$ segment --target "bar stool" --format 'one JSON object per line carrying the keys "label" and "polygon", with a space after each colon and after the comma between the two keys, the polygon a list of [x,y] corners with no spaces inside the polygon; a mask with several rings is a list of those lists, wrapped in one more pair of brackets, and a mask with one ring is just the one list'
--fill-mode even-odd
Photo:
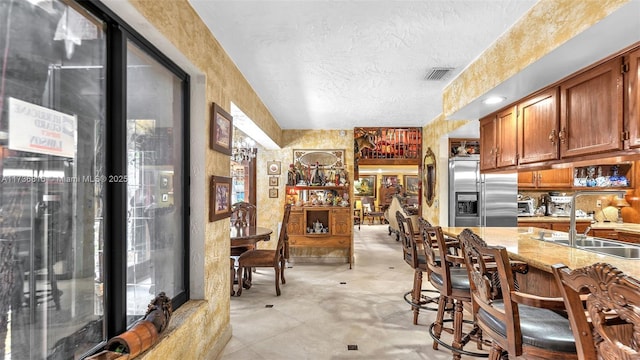
{"label": "bar stool", "polygon": [[562,264],[557,264],[552,267],[556,282],[561,291],[569,316],[570,327],[573,332],[579,359],[640,359],[640,350],[638,342],[640,335],[638,307],[640,303],[640,281],[625,274],[611,264],[602,263],[595,264],[572,270]]}
{"label": "bar stool", "polygon": [[425,256],[418,251],[418,246],[413,228],[412,222],[403,215],[400,211],[396,211],[396,218],[398,223],[399,235],[403,248],[403,255],[404,259],[414,270],[413,288],[404,294],[404,298],[407,303],[411,305],[413,312],[413,324],[417,326],[419,313],[420,309],[432,311],[438,310],[435,306],[426,306],[429,304],[435,305],[438,296],[429,297],[422,294],[425,293],[433,293],[438,294],[438,291],[427,289],[422,289],[423,272],[427,270]]}
{"label": "bar stool", "polygon": [[[490,359],[508,358],[541,359],[578,359],[576,352],[576,342],[566,315],[564,303],[561,299],[544,297],[515,290],[514,272],[521,272],[521,263],[509,259],[506,248],[502,246],[490,246],[470,229],[465,229],[458,235],[461,245],[471,287],[472,301],[472,313],[483,333],[492,339]],[[494,281],[494,273],[497,273],[499,281]]]}
{"label": "bar stool", "polygon": [[[476,342],[478,351],[483,349],[482,333],[474,321],[463,319],[463,303],[471,303],[471,290],[467,270],[462,265],[465,259],[460,255],[459,240],[450,238],[446,239],[440,226],[431,226],[425,221],[421,221],[420,225],[423,238],[427,269],[429,276],[429,280],[434,287],[440,291],[438,302],[438,310],[435,321],[430,326],[429,333],[433,340],[433,349],[437,350],[440,345],[452,351],[454,359],[460,359],[462,355],[481,357],[488,357],[488,352],[475,352],[464,350],[464,346],[472,340]],[[451,343],[444,342],[441,337],[443,331],[453,335],[453,339]],[[447,304],[453,306],[453,319],[444,319],[445,312],[451,311],[451,307],[447,308]],[[468,333],[463,332],[464,323],[473,325]],[[453,322],[453,327],[444,327],[445,322]]]}

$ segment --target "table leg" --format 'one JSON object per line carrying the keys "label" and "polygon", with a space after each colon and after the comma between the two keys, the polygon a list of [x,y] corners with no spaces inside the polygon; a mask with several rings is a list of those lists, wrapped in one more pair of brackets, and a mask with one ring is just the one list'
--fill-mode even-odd
{"label": "table leg", "polygon": [[244,268],[244,274],[240,274],[243,276],[243,280],[242,285],[244,289],[250,289],[252,285],[252,268]]}
{"label": "table leg", "polygon": [[232,258],[230,258],[230,296],[234,296],[235,294],[234,284],[235,280],[236,273],[235,266],[235,260]]}

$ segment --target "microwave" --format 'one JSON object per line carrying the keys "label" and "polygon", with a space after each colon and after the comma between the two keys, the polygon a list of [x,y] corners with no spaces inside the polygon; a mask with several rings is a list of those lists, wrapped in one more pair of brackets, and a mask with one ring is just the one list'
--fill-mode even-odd
{"label": "microwave", "polygon": [[534,199],[528,199],[526,200],[518,200],[518,207],[517,212],[518,210],[517,216],[534,216],[535,208]]}

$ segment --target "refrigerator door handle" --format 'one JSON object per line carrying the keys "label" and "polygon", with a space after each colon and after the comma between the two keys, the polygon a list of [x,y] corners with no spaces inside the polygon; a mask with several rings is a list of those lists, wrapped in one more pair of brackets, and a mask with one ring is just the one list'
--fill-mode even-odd
{"label": "refrigerator door handle", "polygon": [[479,161],[475,163],[476,168],[475,171],[475,176],[476,184],[480,184],[480,188],[478,188],[475,190],[480,192],[483,191],[482,186],[483,188],[482,174],[481,176],[480,169],[480,165]]}
{"label": "refrigerator door handle", "polygon": [[481,209],[480,226],[486,226],[487,220],[486,222],[487,211],[485,199],[486,191],[486,186],[485,177],[481,175],[480,176],[480,200],[481,204],[480,205]]}

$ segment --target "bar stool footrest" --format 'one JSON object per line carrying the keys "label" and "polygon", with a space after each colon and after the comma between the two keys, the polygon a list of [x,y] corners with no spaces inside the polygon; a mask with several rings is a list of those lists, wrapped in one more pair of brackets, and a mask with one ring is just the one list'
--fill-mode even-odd
{"label": "bar stool footrest", "polygon": [[[404,299],[407,303],[413,307],[417,307],[424,310],[434,311],[438,311],[438,301],[440,294],[440,292],[436,290],[422,289],[420,293],[432,293],[437,294],[433,297],[429,297],[425,295],[421,295],[421,299],[419,303],[414,303],[411,298],[411,295],[413,291],[409,291],[404,294]],[[431,304],[436,306],[427,306]]]}
{"label": "bar stool footrest", "polygon": [[[477,357],[488,358],[489,354],[488,351],[483,353],[475,352],[470,351],[453,347],[452,345],[445,342],[439,338],[437,338],[433,332],[433,328],[435,327],[435,323],[432,323],[429,328],[429,333],[433,340],[440,345],[453,352],[463,355]],[[463,320],[463,323],[468,324],[473,324],[473,321],[467,320]],[[463,338],[467,337],[471,338],[471,335],[467,333],[463,333]],[[453,322],[453,319],[444,319],[443,323],[449,322]],[[491,345],[483,342],[483,345]],[[465,342],[464,346],[469,342]]]}

